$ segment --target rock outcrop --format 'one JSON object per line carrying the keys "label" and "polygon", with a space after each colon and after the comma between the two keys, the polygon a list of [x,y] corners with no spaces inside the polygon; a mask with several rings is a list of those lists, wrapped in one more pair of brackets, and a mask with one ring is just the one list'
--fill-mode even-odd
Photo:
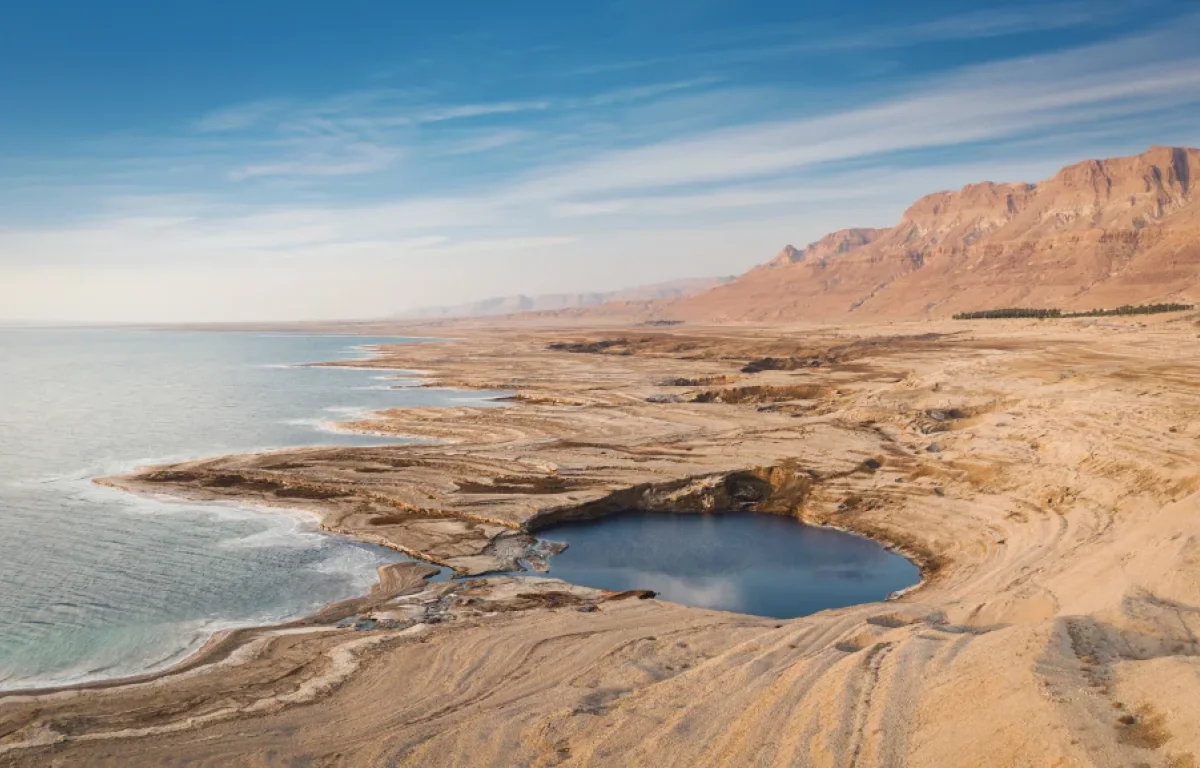
{"label": "rock outcrop", "polygon": [[1142,155],[1108,160],[1089,160],[1065,168],[1052,178],[1037,184],[983,182],[952,192],[937,192],[915,202],[893,229],[852,229],[833,233],[801,250],[788,246],[777,257],[728,284],[661,308],[673,318],[697,321],[771,322],[797,320],[839,321],[943,317],[958,312],[1010,306],[1092,309],[1129,303],[1200,299],[1200,205],[1193,190],[1200,171],[1200,150],[1156,146]]}

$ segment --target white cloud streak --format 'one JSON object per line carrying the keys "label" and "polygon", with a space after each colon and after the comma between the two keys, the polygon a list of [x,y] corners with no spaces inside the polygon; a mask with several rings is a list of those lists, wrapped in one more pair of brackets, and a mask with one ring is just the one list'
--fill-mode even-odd
{"label": "white cloud streak", "polygon": [[1094,2],[1044,3],[1021,7],[991,8],[970,11],[934,20],[871,30],[855,35],[836,36],[806,44],[818,50],[889,48],[918,45],[928,43],[980,39],[1099,26],[1114,23],[1139,11],[1147,3],[1129,2],[1114,4]]}
{"label": "white cloud streak", "polygon": [[298,176],[321,177],[357,175],[380,171],[392,165],[404,153],[396,148],[384,147],[365,142],[357,142],[338,147],[332,152],[311,151],[307,154],[289,160],[248,165],[230,172],[229,177],[236,181],[272,176]]}
{"label": "white cloud streak", "polygon": [[1200,58],[1182,44],[1193,34],[1200,35],[1200,26],[1193,17],[1183,29],[1060,53],[976,67],[929,82],[904,97],[831,115],[739,127],[629,150],[611,152],[571,166],[538,173],[515,188],[517,196],[570,198],[614,191],[715,183],[796,171],[817,164],[870,157],[888,153],[1000,140],[1162,109],[1200,103]]}
{"label": "white cloud streak", "polygon": [[[234,106],[208,114],[192,127],[199,133],[234,133],[260,128],[271,118],[278,138],[266,146],[276,148],[278,158],[245,164],[227,173],[232,181],[246,181],[270,176],[317,177],[364,175],[388,169],[408,152],[406,131],[457,123],[541,113],[561,114],[649,100],[676,92],[704,88],[720,81],[713,76],[624,88],[581,97],[416,106],[393,104],[400,97],[389,91],[355,93],[313,105],[286,109],[283,101],[263,101]],[[529,131],[514,128],[502,131],[491,129],[476,137],[459,142],[444,154],[470,154],[498,149],[529,135]]]}
{"label": "white cloud streak", "polygon": [[283,110],[287,105],[281,100],[262,100],[218,109],[202,117],[192,128],[199,133],[221,133],[247,130],[261,123],[269,117]]}
{"label": "white cloud streak", "polygon": [[[799,54],[886,51],[927,44],[979,40],[1072,30],[1090,30],[1137,21],[1140,15],[1163,5],[1162,0],[1091,0],[1087,2],[1047,2],[968,11],[932,20],[872,26],[857,15],[844,17],[838,29],[815,28],[810,24],[778,25],[724,32],[696,42],[696,49],[684,52],[619,61],[607,61],[578,68],[576,72],[583,75],[608,74],[650,69],[667,65],[695,67],[728,65],[784,59]],[[860,27],[860,31],[850,34],[840,32],[841,27]]]}

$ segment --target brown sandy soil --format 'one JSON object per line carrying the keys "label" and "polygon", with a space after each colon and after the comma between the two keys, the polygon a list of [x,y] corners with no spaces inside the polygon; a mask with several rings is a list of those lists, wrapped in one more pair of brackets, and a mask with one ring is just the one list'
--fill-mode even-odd
{"label": "brown sandy soil", "polygon": [[184,667],[137,681],[0,697],[0,765],[639,765],[1194,766],[1200,751],[1200,349],[1195,316],[1140,320],[988,321],[853,329],[458,330],[459,339],[384,349],[374,366],[424,370],[440,385],[514,390],[508,409],[412,409],[385,412],[359,428],[445,440],[442,444],[298,450],[186,463],[108,481],[130,490],[305,508],[321,515],[325,528],[409,551],[467,574],[483,574],[529,555],[539,525],[630,508],[652,510],[759,509],[865,533],[906,552],[924,567],[925,585],[896,600],[781,621],[707,611],[536,579],[489,578],[426,584],[421,566],[388,568],[374,594],[285,627],[246,630],[218,639]]}

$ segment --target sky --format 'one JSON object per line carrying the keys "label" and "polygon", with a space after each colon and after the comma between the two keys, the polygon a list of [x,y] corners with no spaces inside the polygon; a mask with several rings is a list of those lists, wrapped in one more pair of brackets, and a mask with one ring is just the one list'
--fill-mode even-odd
{"label": "sky", "polygon": [[802,246],[839,227],[892,225],[920,195],[977,181],[1035,181],[1076,160],[1139,153],[1153,144],[1200,145],[1200,10],[1194,0],[1047,0],[1043,2],[668,0],[385,2],[289,0],[38,0],[0,8],[0,321],[200,321],[365,318],[507,294],[609,290],[686,277],[735,274],[768,259],[788,243]]}

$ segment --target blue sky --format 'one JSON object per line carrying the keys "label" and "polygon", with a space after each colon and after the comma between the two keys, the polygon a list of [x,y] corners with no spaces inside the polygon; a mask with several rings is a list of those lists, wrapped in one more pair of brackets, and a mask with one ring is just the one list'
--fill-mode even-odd
{"label": "blue sky", "polygon": [[0,319],[133,320],[271,319],[379,316],[414,306],[508,294],[617,288],[679,277],[737,273],[770,257],[786,243],[801,245],[841,226],[891,224],[921,194],[980,180],[1036,180],[1079,158],[1136,153],[1153,144],[1200,144],[1200,12],[1195,3],[1161,0],[1019,3],[977,2],[760,2],[756,0],[604,0],[596,2],[320,3],[41,0],[0,9],[0,315]]}

